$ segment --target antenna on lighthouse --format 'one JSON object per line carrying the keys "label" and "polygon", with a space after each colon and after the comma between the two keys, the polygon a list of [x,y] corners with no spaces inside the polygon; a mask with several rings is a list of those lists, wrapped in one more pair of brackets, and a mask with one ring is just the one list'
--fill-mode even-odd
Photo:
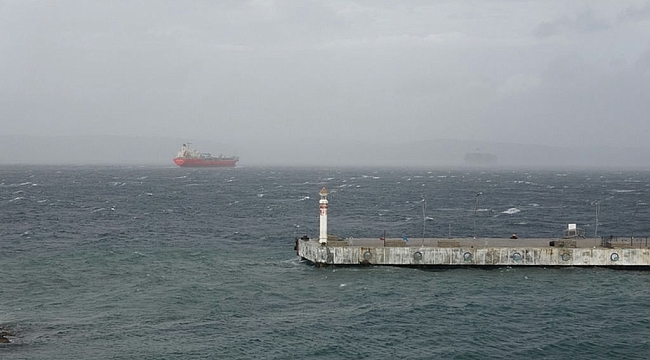
{"label": "antenna on lighthouse", "polygon": [[320,225],[319,242],[322,246],[327,244],[327,218],[328,202],[327,198],[328,192],[324,186],[319,192],[320,198],[319,202],[320,216]]}

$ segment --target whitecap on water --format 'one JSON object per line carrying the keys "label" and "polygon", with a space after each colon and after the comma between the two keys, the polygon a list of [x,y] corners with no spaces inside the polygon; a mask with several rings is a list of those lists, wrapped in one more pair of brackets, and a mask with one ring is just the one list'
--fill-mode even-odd
{"label": "whitecap on water", "polygon": [[502,212],[502,213],[507,214],[514,214],[519,212],[522,210],[515,208],[509,208],[509,209]]}

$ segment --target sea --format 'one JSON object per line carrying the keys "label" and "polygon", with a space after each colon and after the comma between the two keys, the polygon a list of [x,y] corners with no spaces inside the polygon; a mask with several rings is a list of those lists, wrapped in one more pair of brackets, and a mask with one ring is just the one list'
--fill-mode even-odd
{"label": "sea", "polygon": [[569,223],[585,230],[585,236],[650,237],[650,172],[625,170],[524,170],[393,168],[291,168],[245,167],[213,169],[189,169],[166,166],[37,166],[0,165],[0,327],[11,343],[0,343],[0,359],[549,359],[650,359],[650,271],[601,268],[498,267],[488,268],[316,267],[295,255],[294,238],[318,235],[318,192],[325,186],[329,192],[329,233],[342,237],[506,237],[516,232],[520,239],[539,237],[559,238]]}

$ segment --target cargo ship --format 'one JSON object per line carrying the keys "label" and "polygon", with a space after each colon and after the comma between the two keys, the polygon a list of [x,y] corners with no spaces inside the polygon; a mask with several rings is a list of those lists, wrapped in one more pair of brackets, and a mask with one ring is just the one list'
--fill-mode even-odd
{"label": "cargo ship", "polygon": [[221,155],[217,157],[213,156],[209,153],[202,153],[195,149],[191,149],[189,141],[187,144],[183,144],[177,155],[173,160],[175,164],[181,167],[234,167],[240,158],[235,156],[225,157]]}

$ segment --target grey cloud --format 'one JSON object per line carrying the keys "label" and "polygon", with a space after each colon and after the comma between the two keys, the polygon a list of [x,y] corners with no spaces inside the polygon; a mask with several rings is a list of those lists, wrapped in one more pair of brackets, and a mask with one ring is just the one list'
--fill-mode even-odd
{"label": "grey cloud", "polygon": [[640,6],[632,6],[628,7],[624,12],[619,13],[618,18],[619,21],[623,22],[627,21],[638,22],[644,21],[650,19],[650,1],[644,5],[639,7]]}
{"label": "grey cloud", "polygon": [[598,32],[606,30],[610,28],[610,25],[604,20],[598,18],[592,10],[584,10],[573,18],[571,17],[565,16],[549,21],[545,21],[539,24],[534,32],[535,37],[543,38],[566,33],[581,33]]}

